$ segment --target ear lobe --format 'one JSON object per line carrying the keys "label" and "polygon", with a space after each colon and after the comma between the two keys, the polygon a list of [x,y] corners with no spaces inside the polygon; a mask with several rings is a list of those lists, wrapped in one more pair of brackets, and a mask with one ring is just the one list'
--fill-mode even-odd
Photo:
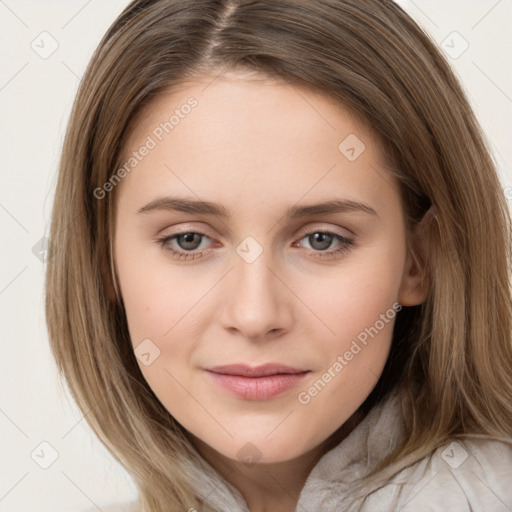
{"label": "ear lobe", "polygon": [[421,304],[426,300],[430,287],[428,250],[428,244],[429,234],[433,221],[436,217],[436,210],[434,205],[432,205],[415,228],[411,236],[411,248],[407,256],[398,299],[399,303],[404,306],[412,306]]}

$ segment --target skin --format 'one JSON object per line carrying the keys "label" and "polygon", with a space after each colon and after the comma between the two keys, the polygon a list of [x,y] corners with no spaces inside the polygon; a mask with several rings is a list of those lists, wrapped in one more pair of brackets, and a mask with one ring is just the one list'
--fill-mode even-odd
{"label": "skin", "polygon": [[[193,95],[199,104],[153,148],[117,186],[114,261],[134,349],[147,338],[161,354],[147,366],[138,361],[143,375],[160,401],[189,433],[198,451],[242,493],[251,511],[293,511],[310,470],[328,449],[326,442],[334,433],[345,435],[353,427],[347,422],[375,386],[388,357],[395,318],[389,321],[307,405],[296,398],[324,374],[365,328],[372,326],[395,302],[407,306],[424,302],[427,290],[416,261],[406,250],[406,227],[397,183],[385,170],[386,161],[376,138],[352,113],[326,95],[294,85],[233,72],[217,77],[198,78],[181,88],[158,96],[139,117],[123,151],[125,158],[142,146],[154,129]],[[311,371],[297,387],[269,400],[248,400],[234,396],[214,384],[203,367],[235,363],[260,364],[276,361]],[[217,202],[232,211],[232,218],[222,219],[212,215],[160,210],[138,213],[139,209],[157,198],[168,195]],[[283,215],[289,206],[311,204],[337,198],[362,202],[372,207],[378,215],[355,211],[314,215],[290,220]],[[306,234],[320,230],[355,239],[352,247],[327,259],[317,255],[344,245],[334,238],[322,244]],[[354,134],[367,146],[358,158],[351,162],[337,147],[350,134]],[[264,251],[250,264],[235,251],[247,236],[253,237]],[[158,238],[182,232],[206,232],[207,236],[194,239],[196,250],[179,238],[161,245]],[[196,259],[179,260],[170,255],[169,246],[178,251],[200,254]],[[244,445],[256,464],[245,464],[238,453]]]}

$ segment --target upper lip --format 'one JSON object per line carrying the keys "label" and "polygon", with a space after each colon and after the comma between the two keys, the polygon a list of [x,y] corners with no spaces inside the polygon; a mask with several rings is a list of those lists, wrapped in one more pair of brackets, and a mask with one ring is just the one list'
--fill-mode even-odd
{"label": "upper lip", "polygon": [[276,363],[269,363],[258,366],[251,366],[243,364],[239,364],[225,365],[205,368],[205,370],[216,373],[231,375],[235,375],[251,377],[259,377],[280,374],[288,374],[303,373],[310,370],[300,369]]}

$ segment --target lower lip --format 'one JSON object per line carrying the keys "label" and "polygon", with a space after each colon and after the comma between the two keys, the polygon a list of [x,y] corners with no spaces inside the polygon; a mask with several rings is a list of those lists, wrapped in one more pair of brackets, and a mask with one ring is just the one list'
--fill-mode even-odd
{"label": "lower lip", "polygon": [[230,375],[206,371],[218,385],[229,392],[241,398],[249,400],[263,400],[273,398],[298,385],[308,372],[297,373],[293,374],[278,374],[260,377],[249,377],[234,375]]}

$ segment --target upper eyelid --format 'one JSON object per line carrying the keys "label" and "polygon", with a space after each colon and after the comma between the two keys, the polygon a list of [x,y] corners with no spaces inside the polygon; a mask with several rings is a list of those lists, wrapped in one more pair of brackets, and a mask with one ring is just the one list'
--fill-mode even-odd
{"label": "upper eyelid", "polygon": [[[356,232],[344,226],[326,226],[324,221],[324,223],[319,221],[315,222],[311,222],[312,226],[299,229],[293,229],[294,232],[300,233],[304,235],[313,231],[325,231],[332,232],[341,236],[349,237],[352,236],[357,236]],[[210,229],[199,228],[192,226],[188,228],[185,223],[185,227],[182,228],[178,228],[178,231],[169,234],[168,236],[183,234],[191,232],[204,234],[210,238],[216,238],[213,236],[211,236],[206,232]],[[338,233],[337,230],[341,230],[347,231],[348,235],[342,233]],[[229,232],[231,235],[231,230]]]}

